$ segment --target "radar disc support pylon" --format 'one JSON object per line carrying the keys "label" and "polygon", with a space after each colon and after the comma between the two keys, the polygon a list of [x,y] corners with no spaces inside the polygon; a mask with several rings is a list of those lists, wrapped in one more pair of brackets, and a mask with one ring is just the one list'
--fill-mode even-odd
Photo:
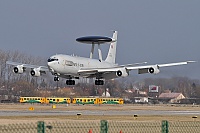
{"label": "radar disc support pylon", "polygon": [[81,37],[76,39],[76,41],[83,43],[90,44],[92,44],[90,55],[90,58],[93,58],[95,44],[98,44],[98,49],[99,61],[102,61],[102,54],[100,45],[105,43],[109,43],[113,42],[112,38],[108,37],[100,36],[87,36],[85,37]]}
{"label": "radar disc support pylon", "polygon": [[98,48],[99,58],[100,63],[102,60],[102,54],[100,44],[98,44]]}
{"label": "radar disc support pylon", "polygon": [[90,58],[93,58],[94,50],[94,48],[95,44],[93,42],[92,45],[90,54]]}

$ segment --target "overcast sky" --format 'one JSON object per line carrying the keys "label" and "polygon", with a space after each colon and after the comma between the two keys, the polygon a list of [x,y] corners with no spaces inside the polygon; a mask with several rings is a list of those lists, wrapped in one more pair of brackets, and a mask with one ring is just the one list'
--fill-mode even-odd
{"label": "overcast sky", "polygon": [[[190,0],[163,1],[159,0],[128,0],[124,1],[120,0],[102,0],[98,1],[86,0],[34,0],[0,0],[0,49],[13,51],[16,50],[35,56],[47,58],[52,55],[57,53],[70,54],[75,54],[81,56],[89,57],[90,45],[83,44],[76,42],[76,38],[89,35],[93,35],[112,36],[112,30],[118,30],[117,63],[122,64],[126,64],[146,61],[150,64],[156,64],[190,60],[196,60],[200,62],[200,0]],[[195,63],[195,64],[184,66],[164,69],[160,75],[169,76],[187,76],[193,78],[200,78],[200,63]],[[108,45],[103,45],[102,48],[103,54],[103,58],[105,58],[108,50]],[[97,51],[94,52],[97,56]]]}

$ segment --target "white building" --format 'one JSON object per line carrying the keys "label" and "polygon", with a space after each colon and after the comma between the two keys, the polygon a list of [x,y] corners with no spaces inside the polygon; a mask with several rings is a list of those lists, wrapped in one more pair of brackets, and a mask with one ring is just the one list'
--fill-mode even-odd
{"label": "white building", "polygon": [[148,97],[135,97],[135,103],[148,103]]}

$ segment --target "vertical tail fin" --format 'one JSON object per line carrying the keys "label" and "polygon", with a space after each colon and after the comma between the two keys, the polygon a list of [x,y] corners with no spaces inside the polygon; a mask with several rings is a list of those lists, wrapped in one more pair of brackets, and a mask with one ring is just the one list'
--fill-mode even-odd
{"label": "vertical tail fin", "polygon": [[111,42],[107,57],[105,60],[106,61],[112,63],[116,64],[115,63],[116,53],[117,39],[117,31],[113,31],[113,35],[112,40],[114,41]]}

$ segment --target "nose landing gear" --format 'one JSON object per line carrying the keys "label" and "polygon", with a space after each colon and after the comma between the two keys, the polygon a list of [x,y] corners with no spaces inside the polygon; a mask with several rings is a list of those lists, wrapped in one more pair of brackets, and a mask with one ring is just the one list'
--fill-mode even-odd
{"label": "nose landing gear", "polygon": [[59,81],[59,77],[55,76],[57,77],[54,77],[54,81],[57,81],[55,82]]}
{"label": "nose landing gear", "polygon": [[[67,80],[66,79],[66,84],[69,85],[75,85],[75,80],[72,80],[71,78]],[[56,82],[58,82],[59,81],[59,77],[55,75],[54,80]]]}

